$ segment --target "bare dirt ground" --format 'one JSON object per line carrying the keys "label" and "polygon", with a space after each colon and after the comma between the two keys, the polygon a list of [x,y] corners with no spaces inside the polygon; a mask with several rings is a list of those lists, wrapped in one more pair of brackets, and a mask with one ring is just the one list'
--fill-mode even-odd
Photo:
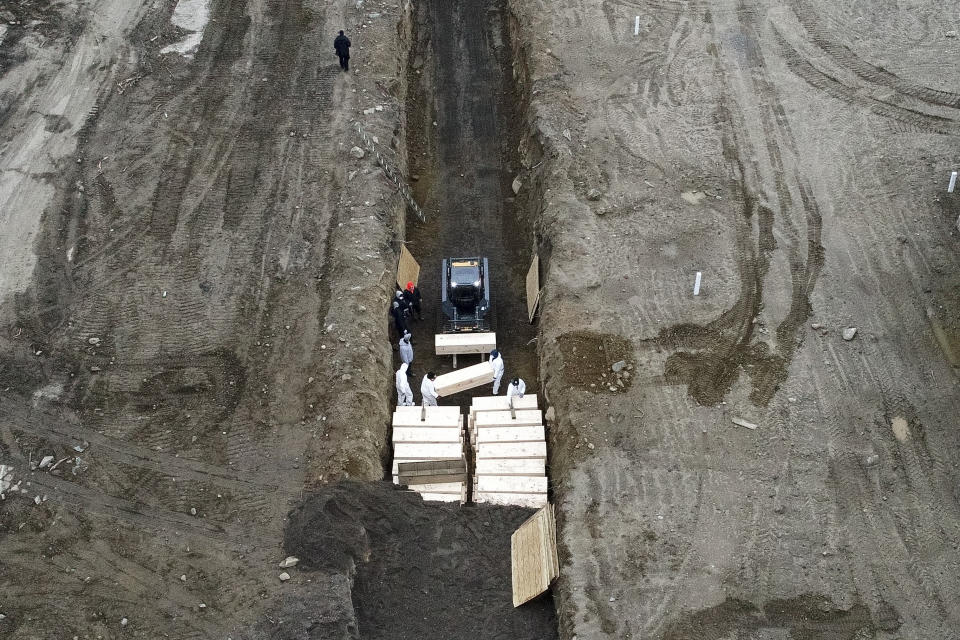
{"label": "bare dirt ground", "polygon": [[[612,1],[572,0],[565,2],[513,2],[513,36],[531,135],[525,142],[529,209],[543,209],[537,225],[546,280],[540,341],[541,379],[558,418],[551,431],[551,475],[562,518],[562,574],[557,593],[562,638],[957,638],[960,627],[960,505],[957,497],[960,399],[955,366],[959,335],[957,199],[945,193],[960,131],[960,69],[942,62],[957,58],[956,19],[936,3]],[[631,386],[617,384],[608,345],[630,341]],[[592,378],[582,376],[584,349],[601,362]],[[696,271],[704,274],[701,295],[692,294]],[[755,431],[734,425],[736,416],[759,426]],[[852,341],[840,335],[848,327],[859,328]]]}
{"label": "bare dirt ground", "polygon": [[[398,125],[396,90],[399,10],[394,5],[310,2],[213,2],[201,44],[191,57],[160,51],[186,35],[169,22],[176,3],[2,3],[17,20],[4,31],[2,78],[2,247],[0,367],[0,455],[11,476],[0,511],[0,632],[6,637],[224,637],[259,620],[276,596],[308,581],[298,574],[285,586],[278,579],[285,514],[311,485],[342,477],[381,479],[387,439],[390,354],[383,308],[391,291],[400,199],[368,158],[358,162],[348,152],[357,141],[348,121],[376,104],[385,108],[364,120],[386,149]],[[314,609],[350,618],[348,583],[335,576],[321,582],[332,594]],[[338,27],[355,32],[353,75],[341,74],[330,45]],[[48,454],[53,464],[33,469]]]}
{"label": "bare dirt ground", "polygon": [[[933,2],[614,0],[447,2],[184,0],[203,37],[174,24],[178,2],[0,2],[0,481],[0,633],[11,638],[369,638],[406,637],[911,639],[960,637],[960,506],[957,499],[960,330],[958,196],[944,193],[960,131],[959,24]],[[388,457],[392,354],[385,312],[401,241],[423,262],[426,300],[436,295],[439,258],[465,252],[491,256],[497,325],[509,368],[547,397],[556,417],[550,426],[550,473],[560,521],[562,572],[553,594],[515,611],[508,604],[507,539],[524,511],[428,506],[380,484]],[[369,157],[353,158],[352,119],[360,119],[388,161],[417,175],[416,194],[431,217],[425,225],[407,221],[400,197]],[[521,283],[533,248],[541,256],[544,296],[538,329],[526,325]],[[427,305],[427,319],[415,326],[419,369],[448,367],[428,354],[437,308]],[[340,74],[330,48],[340,27],[354,38],[352,74]],[[277,562],[291,552],[303,558],[282,583]],[[700,296],[691,295],[696,271],[704,275]]]}

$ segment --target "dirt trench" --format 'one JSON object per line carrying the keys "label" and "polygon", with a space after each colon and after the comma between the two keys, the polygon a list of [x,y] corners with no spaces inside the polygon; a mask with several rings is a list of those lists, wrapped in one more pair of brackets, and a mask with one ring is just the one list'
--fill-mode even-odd
{"label": "dirt trench", "polygon": [[[539,392],[536,352],[536,327],[528,321],[525,293],[525,277],[532,258],[533,237],[524,207],[512,191],[512,182],[519,170],[518,144],[521,139],[519,106],[512,79],[513,60],[508,31],[508,15],[502,2],[451,3],[431,0],[415,3],[414,32],[407,69],[408,94],[406,115],[409,172],[416,178],[413,189],[427,216],[426,224],[409,218],[405,244],[422,265],[420,287],[427,299],[438,303],[424,305],[424,321],[411,323],[415,347],[420,347],[414,369],[421,377],[428,369],[440,373],[451,369],[451,359],[432,357],[432,339],[444,320],[439,304],[441,260],[448,257],[483,256],[490,260],[492,323],[506,366],[503,383],[517,375],[525,380],[528,392]],[[482,388],[451,397],[447,402],[461,405],[490,389]],[[464,355],[459,362],[471,365],[480,359]]]}
{"label": "dirt trench", "polygon": [[[423,319],[410,322],[416,354],[413,369],[415,395],[419,398],[419,381],[427,371],[442,373],[452,370],[452,358],[434,356],[432,341],[444,321],[440,303],[440,261],[446,257],[480,255],[490,260],[492,314],[491,323],[507,365],[501,395],[509,378],[522,376],[530,393],[539,393],[535,326],[529,322],[523,291],[533,238],[522,207],[510,189],[517,170],[518,104],[512,81],[512,57],[504,2],[455,3],[444,0],[426,0],[409,5],[409,52],[404,65],[407,166],[416,199],[427,214],[424,223],[408,212],[404,243],[422,266],[419,285],[424,297]],[[422,502],[414,494],[398,492],[386,485],[344,485],[313,494],[292,515],[287,534],[287,550],[319,568],[345,563],[341,568],[353,576],[352,597],[359,636],[365,639],[437,639],[457,637],[551,639],[557,635],[554,603],[549,593],[515,610],[511,605],[510,534],[532,513],[531,509],[485,505],[456,506]],[[489,385],[441,399],[441,404],[468,407],[471,397],[491,394]],[[459,366],[473,364],[479,357],[460,357]]]}
{"label": "dirt trench", "polygon": [[[452,370],[452,359],[434,357],[432,340],[444,320],[438,302],[440,295],[440,263],[443,257],[477,255],[488,257],[492,278],[492,324],[507,363],[506,379],[517,375],[527,380],[528,392],[539,392],[535,326],[529,322],[523,292],[533,238],[521,203],[512,196],[511,184],[517,170],[518,106],[512,79],[513,60],[503,2],[459,3],[433,0],[406,5],[398,30],[403,47],[398,93],[404,98],[405,126],[398,135],[398,148],[406,150],[406,168],[428,220],[421,222],[408,209],[403,239],[422,267],[420,285],[424,298],[423,319],[411,322],[415,351],[413,388],[419,397],[419,380],[428,371],[441,373]],[[293,597],[276,600],[267,616],[249,633],[251,638],[361,638],[371,640],[472,638],[549,640],[557,637],[556,613],[550,593],[517,608],[512,607],[510,537],[533,509],[470,504],[464,506],[423,502],[416,494],[393,487],[387,465],[383,483],[340,482],[315,489],[289,515],[284,542],[285,553],[301,558],[299,568],[314,579]],[[472,396],[491,394],[486,386],[444,398],[440,404],[467,407]],[[311,601],[329,602],[322,613],[311,608]],[[389,465],[389,436],[382,449]],[[460,358],[460,366],[471,364],[476,358]],[[389,337],[395,345],[398,336],[390,328]]]}

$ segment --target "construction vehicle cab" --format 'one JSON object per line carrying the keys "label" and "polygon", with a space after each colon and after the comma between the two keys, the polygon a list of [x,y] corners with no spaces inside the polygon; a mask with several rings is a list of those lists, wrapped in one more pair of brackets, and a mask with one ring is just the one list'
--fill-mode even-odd
{"label": "construction vehicle cab", "polygon": [[478,257],[470,258],[450,258],[442,260],[442,308],[446,318],[442,331],[446,333],[463,332],[486,332],[490,330],[487,318],[490,308],[488,259]]}

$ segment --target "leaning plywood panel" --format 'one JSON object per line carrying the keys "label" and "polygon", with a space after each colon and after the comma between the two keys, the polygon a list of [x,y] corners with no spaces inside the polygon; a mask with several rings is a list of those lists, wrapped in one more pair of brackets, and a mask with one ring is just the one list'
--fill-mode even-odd
{"label": "leaning plywood panel", "polygon": [[541,458],[523,458],[519,459],[476,459],[475,474],[489,476],[495,475],[518,476],[545,476],[545,460]]}
{"label": "leaning plywood panel", "polygon": [[397,286],[405,290],[407,282],[413,282],[417,287],[420,270],[420,266],[406,247],[402,246],[397,269]]}
{"label": "leaning plywood panel", "polygon": [[531,443],[527,442],[519,443],[501,442],[479,444],[476,448],[476,457],[478,460],[482,458],[546,458],[546,442]]}
{"label": "leaning plywood panel", "polygon": [[511,537],[511,554],[513,601],[514,607],[519,606],[546,591],[552,582],[559,574],[559,563],[556,545],[555,520],[553,506],[548,504],[521,525]]}
{"label": "leaning plywood panel", "polygon": [[446,396],[493,382],[494,377],[492,364],[488,361],[482,363],[451,372],[437,377],[434,381],[438,396]]}
{"label": "leaning plywood panel", "polygon": [[546,477],[512,476],[476,476],[475,487],[477,492],[498,493],[547,493],[548,481]]}
{"label": "leaning plywood panel", "polygon": [[534,255],[532,262],[526,277],[526,295],[529,321],[532,323],[539,305],[541,292],[540,290],[539,269],[539,255]]}
{"label": "leaning plywood panel", "polygon": [[496,333],[457,333],[453,334],[435,334],[435,355],[472,354],[488,353],[496,347]]}
{"label": "leaning plywood panel", "polygon": [[451,443],[460,442],[463,437],[462,429],[458,427],[394,427],[393,432],[393,443],[406,442],[443,443]]}
{"label": "leaning plywood panel", "polygon": [[[505,396],[492,396],[476,397],[472,398],[470,410],[472,414],[483,411],[508,411],[510,407],[509,398]],[[529,410],[538,408],[538,400],[536,394],[527,394],[522,397],[514,397],[513,404],[515,410]]]}
{"label": "leaning plywood panel", "polygon": [[523,426],[533,426],[542,425],[542,416],[540,410],[520,410],[512,413],[509,411],[488,411],[477,413],[474,418],[474,424],[478,431],[485,427],[498,426],[510,426],[514,427]]}
{"label": "leaning plywood panel", "polygon": [[508,506],[509,505],[534,508],[538,508],[547,504],[547,494],[543,493],[530,493],[532,494],[513,493],[474,492],[474,502]]}

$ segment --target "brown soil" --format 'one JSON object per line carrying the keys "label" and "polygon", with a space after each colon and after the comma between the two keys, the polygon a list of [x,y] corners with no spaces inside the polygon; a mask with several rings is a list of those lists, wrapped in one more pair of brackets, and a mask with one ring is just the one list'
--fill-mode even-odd
{"label": "brown soil", "polygon": [[[567,383],[598,393],[618,392],[629,387],[632,382],[633,365],[628,362],[633,353],[633,347],[630,342],[619,336],[598,334],[587,332],[562,333],[556,340],[562,359],[561,369],[563,378]],[[614,372],[612,366],[619,362],[624,362],[623,370]]]}

